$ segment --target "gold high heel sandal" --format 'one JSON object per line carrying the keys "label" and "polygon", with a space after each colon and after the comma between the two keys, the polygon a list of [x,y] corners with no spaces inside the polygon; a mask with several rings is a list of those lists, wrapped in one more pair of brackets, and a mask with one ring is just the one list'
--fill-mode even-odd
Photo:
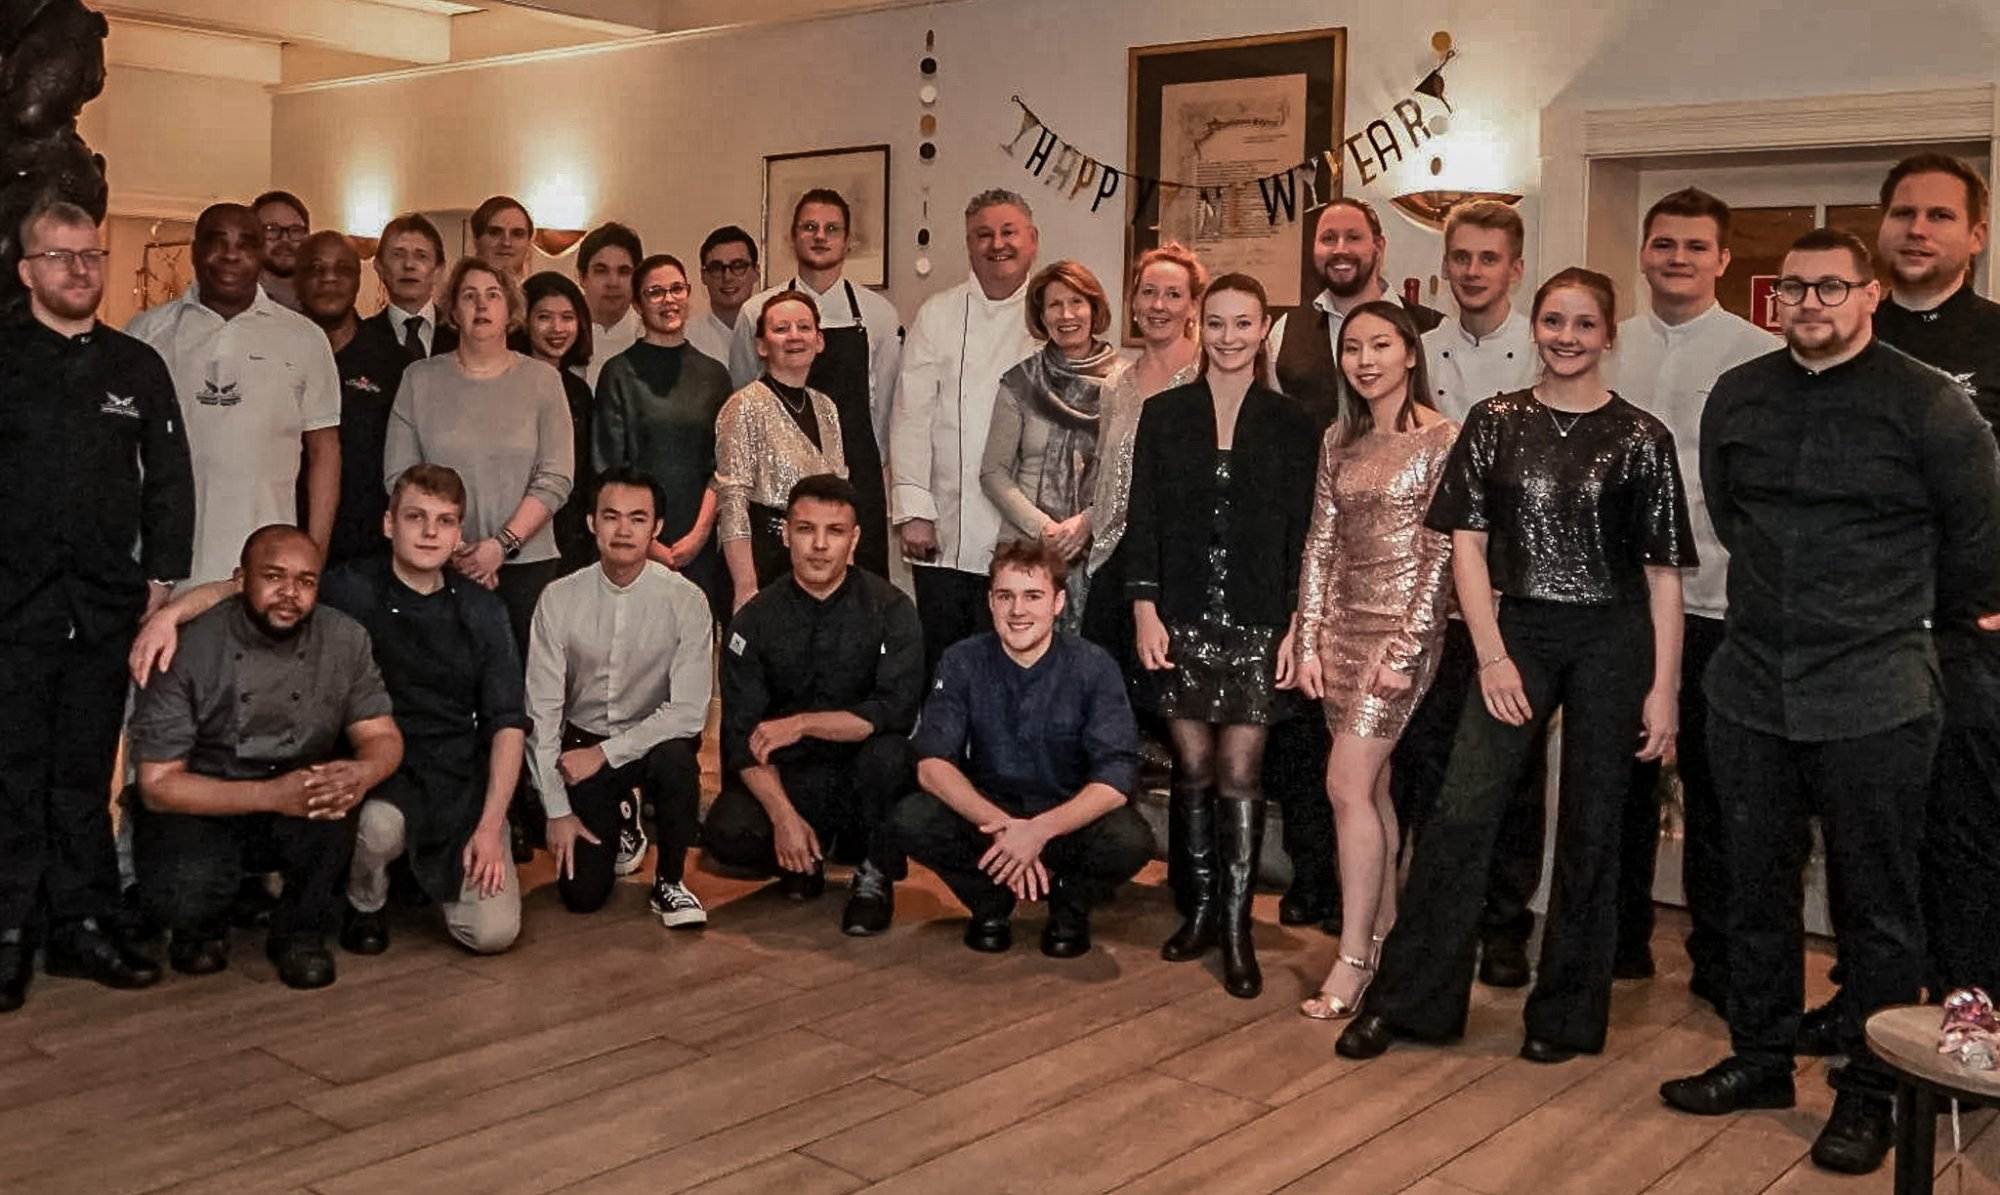
{"label": "gold high heel sandal", "polygon": [[1352,1017],[1358,1010],[1361,1000],[1373,978],[1375,967],[1369,961],[1341,953],[1337,959],[1364,975],[1364,980],[1351,1005],[1339,997],[1322,990],[1300,1004],[1299,1013],[1311,1020],[1337,1020]]}

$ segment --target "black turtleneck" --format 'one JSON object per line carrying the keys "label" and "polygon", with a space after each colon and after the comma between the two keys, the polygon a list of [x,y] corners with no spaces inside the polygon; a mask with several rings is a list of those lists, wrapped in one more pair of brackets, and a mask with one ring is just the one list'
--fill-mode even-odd
{"label": "black turtleneck", "polygon": [[778,396],[783,407],[817,450],[822,448],[821,435],[817,416],[808,388],[790,386],[779,381],[767,372],[762,377],[762,382]]}

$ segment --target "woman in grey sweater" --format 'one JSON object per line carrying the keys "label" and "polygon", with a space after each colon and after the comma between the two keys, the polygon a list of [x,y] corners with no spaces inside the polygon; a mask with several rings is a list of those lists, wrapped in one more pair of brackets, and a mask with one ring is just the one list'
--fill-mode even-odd
{"label": "woman in grey sweater", "polygon": [[542,588],[562,571],[550,520],[570,497],[574,473],[573,435],[563,385],[554,367],[507,349],[506,338],[526,317],[520,284],[476,259],[463,258],[451,272],[445,313],[460,330],[460,342],[453,352],[417,362],[406,370],[392,410],[385,451],[386,485],[415,463],[435,463],[454,468],[464,480],[468,500],[453,566],[470,578],[495,590],[506,603],[516,637],[525,653],[528,627]]}

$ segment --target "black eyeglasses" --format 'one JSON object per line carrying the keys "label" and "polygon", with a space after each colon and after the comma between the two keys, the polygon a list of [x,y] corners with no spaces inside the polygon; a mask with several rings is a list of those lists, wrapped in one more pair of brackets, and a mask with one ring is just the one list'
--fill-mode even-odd
{"label": "black eyeglasses", "polygon": [[24,255],[24,260],[45,262],[65,270],[75,270],[79,265],[87,272],[95,272],[103,267],[109,256],[108,250],[97,248],[82,250],[50,250]]}
{"label": "black eyeglasses", "polygon": [[1842,305],[1854,289],[1867,285],[1836,277],[1826,277],[1813,281],[1791,276],[1779,278],[1774,285],[1774,294],[1779,303],[1789,306],[1801,305],[1809,291],[1815,294],[1821,306],[1830,308]]}
{"label": "black eyeglasses", "polygon": [[302,241],[309,235],[309,228],[303,224],[283,225],[269,223],[262,225],[267,240],[279,240],[295,242]]}
{"label": "black eyeglasses", "polygon": [[656,303],[671,299],[686,299],[692,291],[686,283],[673,284],[648,286],[640,292],[642,299],[650,303]]}
{"label": "black eyeglasses", "polygon": [[755,267],[754,263],[746,259],[741,260],[709,262],[701,266],[701,273],[706,276],[714,277],[726,275],[730,277],[741,277],[751,272]]}

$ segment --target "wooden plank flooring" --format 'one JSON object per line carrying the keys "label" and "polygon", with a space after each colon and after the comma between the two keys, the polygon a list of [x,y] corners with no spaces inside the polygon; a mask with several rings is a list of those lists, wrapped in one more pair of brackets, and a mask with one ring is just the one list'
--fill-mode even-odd
{"label": "wooden plank flooring", "polygon": [[[1889,1174],[1848,1181],[1814,1170],[1804,1157],[1829,1101],[1817,1063],[1802,1066],[1800,1109],[1711,1120],[1677,1116],[1659,1105],[1656,1084],[1721,1056],[1722,1024],[1684,992],[1679,917],[1662,915],[1659,980],[1619,986],[1608,1053],[1551,1069],[1518,1061],[1520,994],[1479,991],[1468,1039],[1451,1049],[1404,1047],[1362,1064],[1332,1054],[1336,1028],[1299,1019],[1292,1008],[1332,959],[1331,939],[1274,925],[1274,898],[1260,897],[1259,943],[1268,992],[1255,1003],[1229,999],[1209,966],[1163,964],[1155,949],[1174,922],[1155,866],[1096,920],[1097,952],[1063,964],[1036,951],[1040,911],[1024,911],[1010,955],[976,956],[958,944],[961,913],[926,872],[900,887],[895,928],[880,940],[850,940],[837,933],[840,887],[813,906],[792,906],[750,882],[695,871],[713,920],[702,934],[667,933],[644,914],[645,887],[635,876],[602,914],[580,919],[559,909],[544,861],[531,868],[523,941],[508,955],[477,959],[453,948],[428,916],[399,913],[393,950],[373,960],[340,955],[341,982],[318,994],[284,990],[250,936],[237,937],[230,972],[129,995],[39,976],[25,1011],[0,1019],[0,1192],[258,1192],[345,1195],[540,1192],[843,1195],[847,1192],[1132,1192],[1543,1195],[1888,1194]],[[1985,1116],[1966,1119],[1962,1156],[1941,1126],[1939,1192],[2000,1195],[2000,1130]]]}

